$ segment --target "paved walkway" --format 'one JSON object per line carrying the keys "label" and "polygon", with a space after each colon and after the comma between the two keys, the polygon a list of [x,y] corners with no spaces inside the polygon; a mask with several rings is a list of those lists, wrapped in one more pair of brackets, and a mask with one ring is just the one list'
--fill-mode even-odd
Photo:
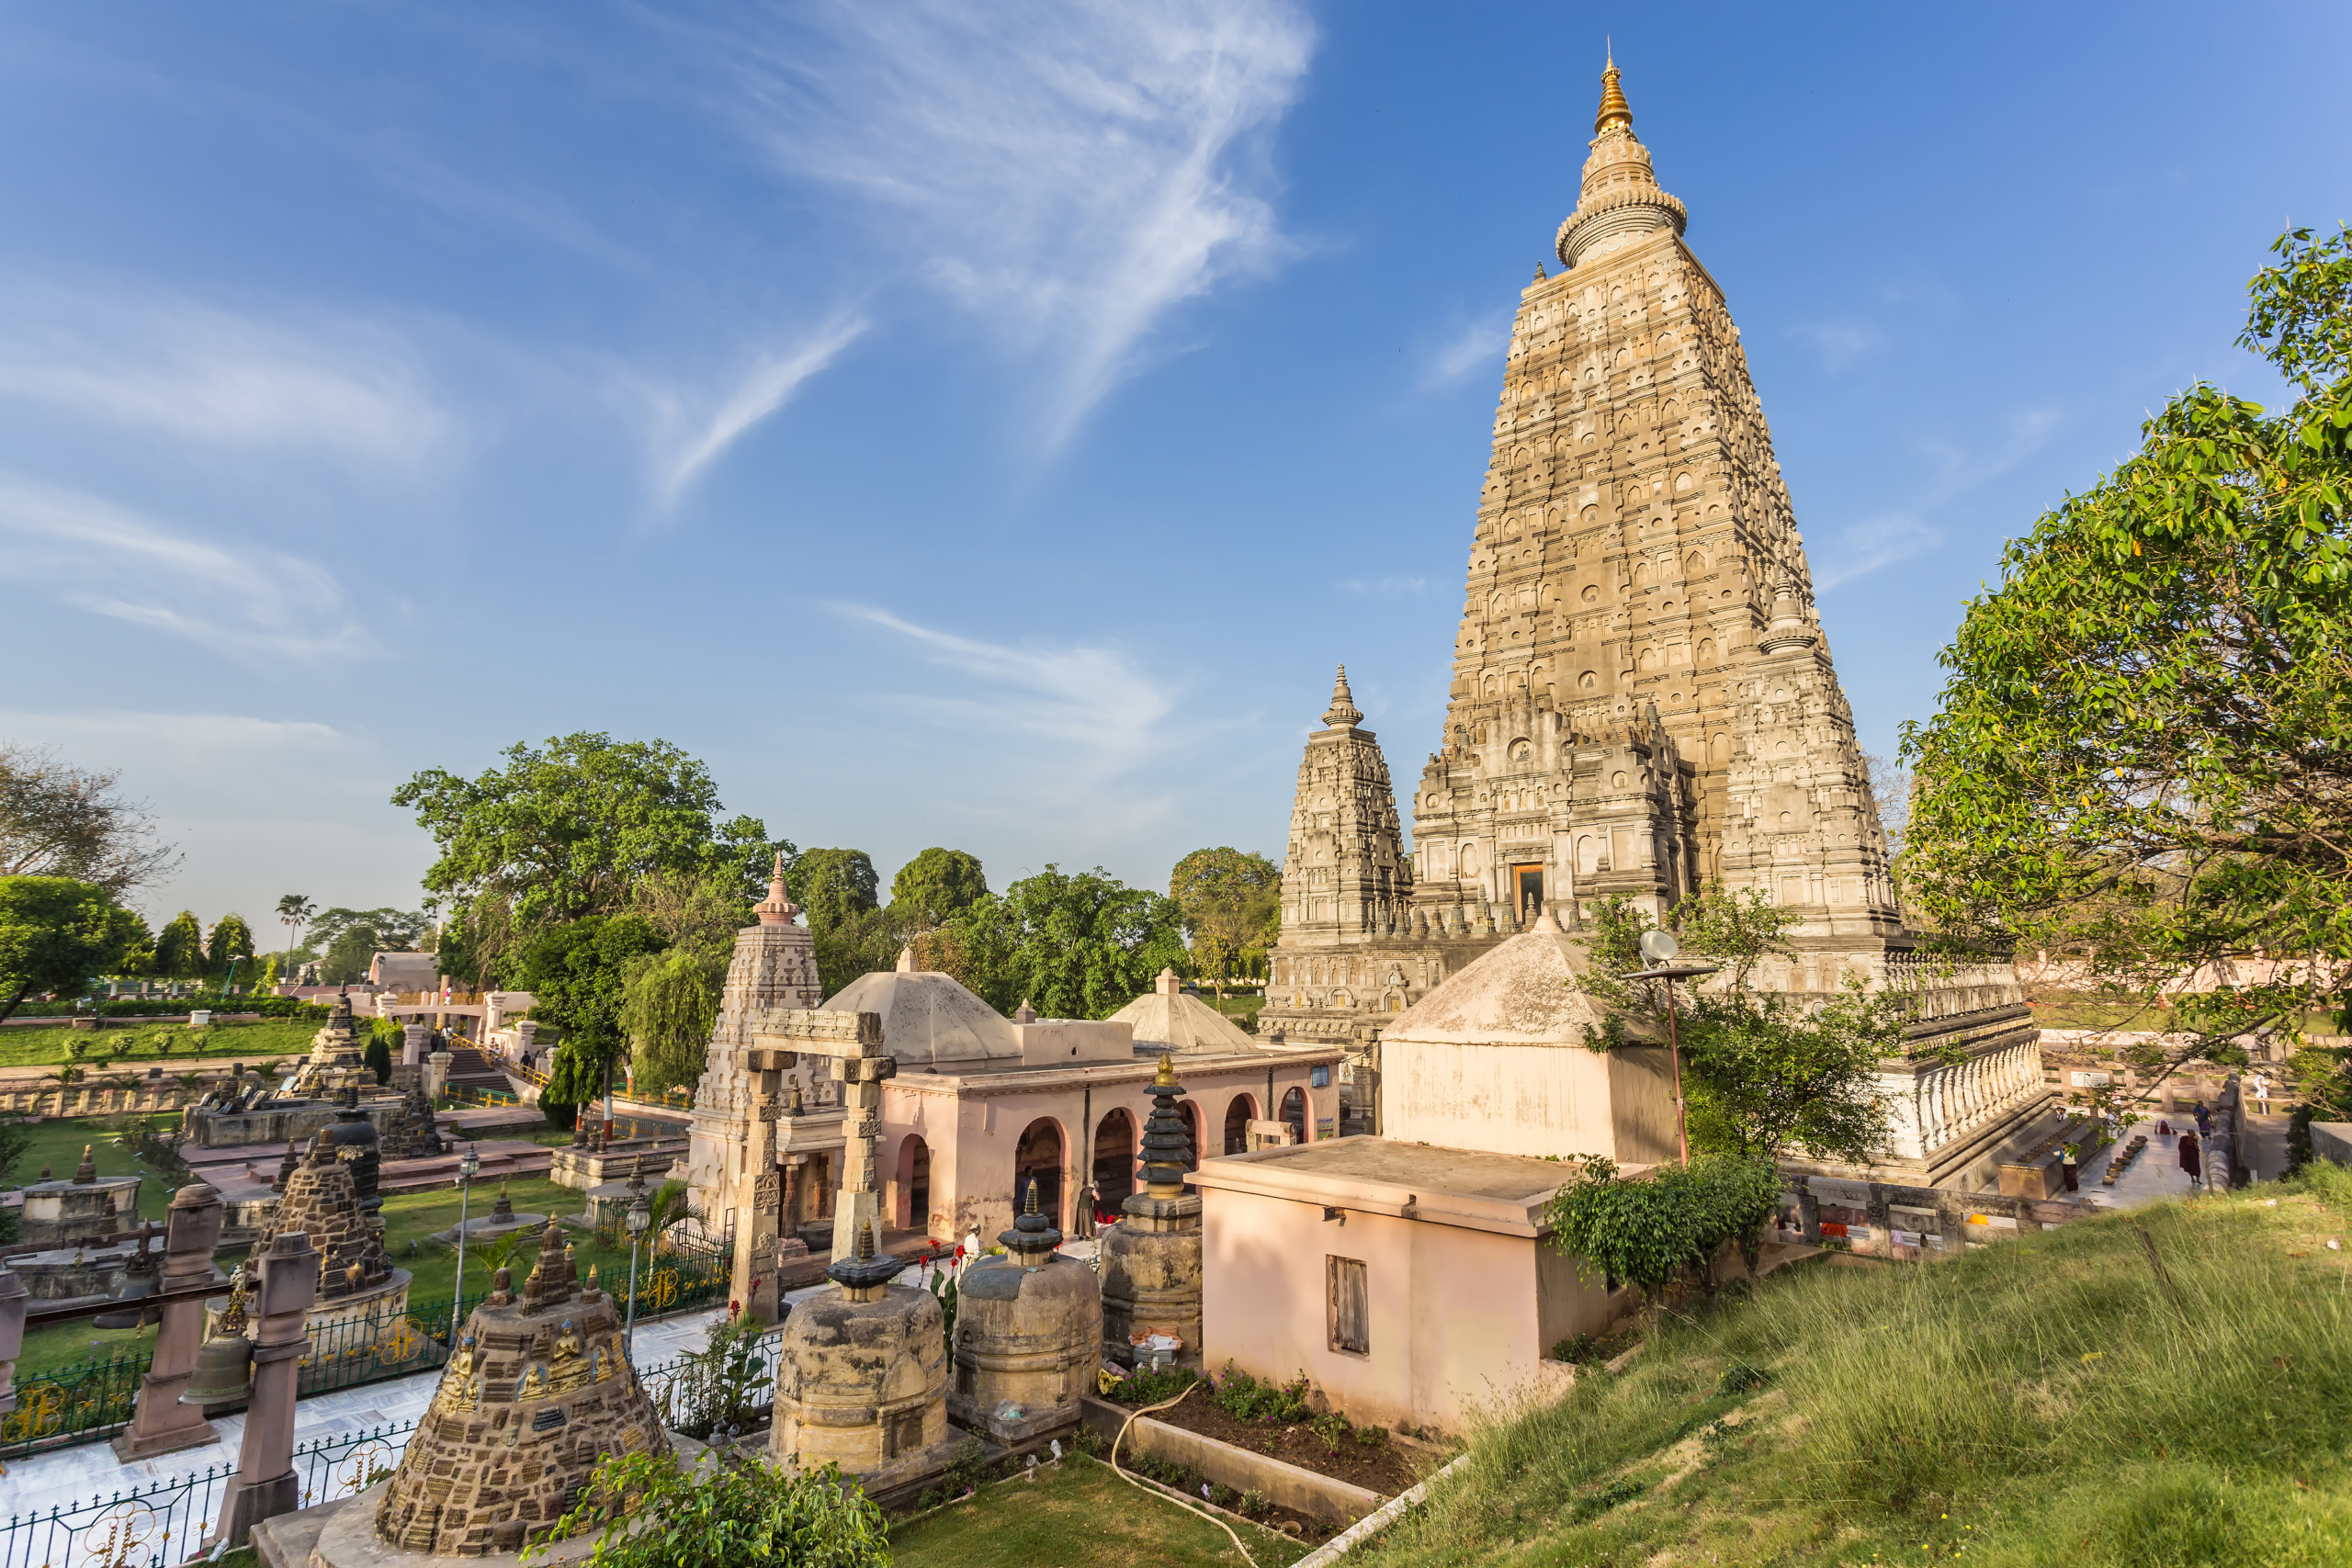
{"label": "paved walkway", "polygon": [[[2183,1127],[2194,1131],[2194,1118],[2186,1114],[2176,1117],[2153,1118],[2130,1124],[2121,1139],[2081,1168],[2079,1199],[2101,1207],[2130,1208],[2164,1198],[2187,1196],[2196,1190],[2178,1163],[2178,1133]],[[2285,1170],[2288,1116],[2249,1115],[2247,1162],[2257,1182],[2280,1179]],[[2140,1134],[2147,1136],[2150,1144],[2110,1188],[2099,1181],[2111,1154]],[[2157,1132],[2158,1121],[2167,1121],[2174,1131],[2169,1134]]]}

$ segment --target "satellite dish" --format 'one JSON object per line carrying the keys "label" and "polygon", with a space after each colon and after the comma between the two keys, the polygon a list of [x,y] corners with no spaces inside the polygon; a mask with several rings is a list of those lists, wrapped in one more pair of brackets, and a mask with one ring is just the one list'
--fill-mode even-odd
{"label": "satellite dish", "polygon": [[1639,941],[1638,949],[1642,957],[1652,965],[1664,964],[1672,961],[1679,953],[1679,944],[1674,936],[1662,929],[1653,929],[1644,932]]}

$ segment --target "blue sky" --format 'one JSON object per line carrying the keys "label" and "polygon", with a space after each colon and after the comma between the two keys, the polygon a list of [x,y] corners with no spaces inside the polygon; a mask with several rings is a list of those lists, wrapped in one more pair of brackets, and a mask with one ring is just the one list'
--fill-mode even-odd
{"label": "blue sky", "polygon": [[398,5],[10,6],[0,23],[0,733],[123,773],[187,854],[149,908],[262,916],[289,889],[334,905],[413,904],[431,846],[386,796],[418,768],[478,772],[509,743],[583,728],[672,740],[709,761],[727,802],[804,845],[858,845],[888,872],[932,842],[979,853],[995,886],[1053,861],[1159,886],[1182,852],[1224,842],[1279,854],[1300,745],[1340,660],[1396,772],[1413,776],[1436,737],[1510,310],[1576,195],[1605,36],[1693,249],[1729,292],[1807,539],[1839,669],[1871,750],[1933,706],[1937,653],[2009,536],[2127,453],[2147,412],[2200,376],[2268,400],[2277,388],[2233,346],[2247,278],[2281,227],[2352,220],[2351,11],[2320,5],[1892,7],[1109,4],[480,6]]}

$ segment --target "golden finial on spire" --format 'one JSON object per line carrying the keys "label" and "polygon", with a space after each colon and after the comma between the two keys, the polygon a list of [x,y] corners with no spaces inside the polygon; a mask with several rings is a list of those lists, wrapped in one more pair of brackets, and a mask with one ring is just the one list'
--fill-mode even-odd
{"label": "golden finial on spire", "polygon": [[1176,1081],[1172,1067],[1172,1060],[1170,1052],[1162,1051],[1158,1066],[1158,1072],[1151,1086],[1156,1089],[1164,1088],[1172,1089],[1176,1087]]}
{"label": "golden finial on spire", "polygon": [[1612,46],[1603,74],[1604,89],[1594,124],[1594,134],[1600,135],[1612,129],[1618,129],[1630,132],[1633,124],[1630,106],[1620,86],[1620,73],[1614,65]]}

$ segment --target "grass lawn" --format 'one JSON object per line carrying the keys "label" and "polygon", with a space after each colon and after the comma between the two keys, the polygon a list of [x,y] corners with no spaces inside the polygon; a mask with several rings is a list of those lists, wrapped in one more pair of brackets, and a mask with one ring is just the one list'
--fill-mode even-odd
{"label": "grass lawn", "polygon": [[[1738,1562],[1815,1566],[1963,1559],[1969,1565],[2129,1568],[2183,1563],[2299,1568],[2352,1562],[2352,1466],[2343,1415],[2352,1397],[2352,1257],[2327,1247],[2352,1233],[2352,1171],[2318,1165],[2299,1184],[2164,1203],[1992,1245],[1948,1262],[1870,1268],[1798,1267],[1670,1319],[1623,1373],[1586,1375],[1563,1403],[1504,1417],[1474,1436],[1469,1464],[1367,1553],[1368,1568]],[[2143,1225],[2169,1272],[2168,1294],[2141,1247]]]}
{"label": "grass lawn", "polygon": [[[890,1551],[898,1568],[1185,1568],[1239,1565],[1244,1562],[1222,1529],[1160,1495],[1132,1485],[1098,1461],[1073,1454],[1057,1466],[1041,1466],[1034,1481],[1015,1480],[982,1488],[974,1497],[891,1529]],[[1235,1525],[1261,1568],[1287,1565],[1306,1554],[1304,1546],[1243,1523]]]}
{"label": "grass lawn", "polygon": [[1254,1032],[1258,1015],[1265,1004],[1265,998],[1261,995],[1228,996],[1220,1005],[1212,993],[1203,992],[1203,1000],[1244,1029]]}
{"label": "grass lawn", "polygon": [[[312,1021],[273,1020],[221,1022],[194,1032],[182,1021],[136,1020],[94,1031],[58,1026],[0,1027],[0,1066],[55,1066],[70,1061],[89,1070],[93,1078],[113,1070],[130,1070],[143,1076],[149,1066],[161,1064],[168,1073],[223,1067],[234,1061],[255,1066],[273,1059],[290,1060],[307,1055],[322,1025]],[[85,1052],[79,1058],[71,1054],[77,1043]]]}
{"label": "grass lawn", "polygon": [[[457,1223],[460,1194],[452,1187],[384,1197],[383,1208],[387,1248],[394,1267],[412,1272],[411,1300],[416,1303],[447,1303],[456,1281],[456,1251],[424,1238]],[[102,1174],[128,1174],[136,1168],[130,1154],[113,1145],[100,1118],[45,1122],[31,1128],[35,1142],[14,1173],[15,1179],[32,1180],[44,1162],[61,1178],[70,1177],[85,1143],[94,1144],[94,1159]],[[19,1377],[84,1359],[152,1350],[152,1329],[99,1330],[82,1321],[27,1333]],[[516,1212],[580,1215],[587,1206],[583,1195],[542,1178],[513,1180],[507,1188]],[[581,1271],[595,1264],[605,1285],[625,1296],[630,1262],[628,1247],[601,1247],[592,1233],[566,1229]],[[649,1254],[640,1258],[639,1315],[651,1313],[660,1264]],[[170,1196],[153,1177],[141,1188],[141,1211],[146,1217],[162,1219]],[[468,1214],[477,1217],[490,1213],[499,1190],[496,1181],[476,1182]],[[469,1293],[488,1289],[489,1272],[478,1258],[469,1258],[466,1270]],[[527,1237],[514,1264],[517,1282],[527,1269],[536,1237]],[[175,1113],[147,1119],[159,1123],[176,1122]]]}

